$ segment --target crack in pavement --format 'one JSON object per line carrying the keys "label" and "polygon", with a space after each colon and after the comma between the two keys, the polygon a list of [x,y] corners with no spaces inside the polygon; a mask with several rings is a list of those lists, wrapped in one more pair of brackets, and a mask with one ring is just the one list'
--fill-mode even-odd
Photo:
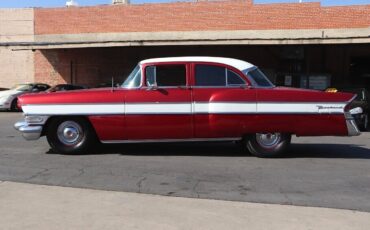
{"label": "crack in pavement", "polygon": [[51,169],[42,169],[44,170],[40,171],[33,175],[28,178],[24,179],[27,181],[31,180],[37,177],[41,176],[45,173],[49,171]]}
{"label": "crack in pavement", "polygon": [[193,191],[197,196],[197,198],[200,198],[200,195],[198,191],[196,191],[197,186],[198,186],[201,181],[199,180],[197,180],[197,181],[194,185],[192,189],[192,193]]}
{"label": "crack in pavement", "polygon": [[138,193],[141,193],[142,182],[146,180],[148,178],[144,177],[140,179],[136,184],[139,190],[138,189]]}
{"label": "crack in pavement", "polygon": [[282,188],[279,188],[279,193],[283,195],[287,201],[285,202],[284,203],[284,204],[289,205],[293,205],[293,204],[292,200],[291,200],[286,192],[284,192]]}
{"label": "crack in pavement", "polygon": [[86,169],[82,168],[78,170],[79,172],[79,174],[74,177],[76,178],[82,176],[85,172],[85,170]]}

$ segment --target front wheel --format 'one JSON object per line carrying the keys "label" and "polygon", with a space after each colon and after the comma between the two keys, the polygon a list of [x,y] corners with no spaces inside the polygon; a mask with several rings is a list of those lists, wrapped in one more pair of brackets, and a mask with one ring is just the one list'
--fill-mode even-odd
{"label": "front wheel", "polygon": [[16,98],[11,102],[10,111],[12,112],[16,112],[20,111],[17,105],[18,101],[18,99]]}
{"label": "front wheel", "polygon": [[282,153],[289,147],[291,140],[291,135],[289,134],[275,133],[257,133],[252,135],[245,139],[245,143],[246,147],[252,155],[259,157],[274,157],[278,156]]}
{"label": "front wheel", "polygon": [[51,120],[47,128],[47,138],[48,142],[54,151],[58,153],[65,154],[79,154],[88,153],[88,151],[92,150],[97,141],[94,131],[89,122],[82,118],[56,118]]}

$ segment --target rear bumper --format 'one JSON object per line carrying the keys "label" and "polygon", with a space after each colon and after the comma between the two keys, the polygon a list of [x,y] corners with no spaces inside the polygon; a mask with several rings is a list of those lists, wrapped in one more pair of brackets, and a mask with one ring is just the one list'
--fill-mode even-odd
{"label": "rear bumper", "polygon": [[349,113],[345,113],[346,124],[348,132],[348,136],[359,136],[361,133],[359,129],[356,124],[354,117]]}
{"label": "rear bumper", "polygon": [[21,132],[23,137],[27,140],[36,140],[40,138],[42,131],[43,126],[37,125],[33,125],[31,126],[27,124],[28,123],[24,121],[20,121],[16,123],[15,122],[14,127],[15,129]]}

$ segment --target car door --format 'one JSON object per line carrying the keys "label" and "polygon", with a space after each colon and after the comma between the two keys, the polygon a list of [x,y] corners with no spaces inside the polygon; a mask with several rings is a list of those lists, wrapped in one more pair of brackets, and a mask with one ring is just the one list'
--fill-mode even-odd
{"label": "car door", "polygon": [[191,106],[191,92],[188,83],[189,65],[185,63],[161,63],[142,66],[144,82],[141,88],[134,90],[128,90],[125,99],[125,119],[126,123],[125,132],[129,140],[186,139],[193,137]]}
{"label": "car door", "polygon": [[192,71],[194,123],[194,130],[195,138],[238,138],[253,129],[253,124],[256,118],[256,94],[255,90],[249,87],[248,80],[243,76],[241,72],[231,67],[219,64],[203,63],[194,63],[192,67]]}

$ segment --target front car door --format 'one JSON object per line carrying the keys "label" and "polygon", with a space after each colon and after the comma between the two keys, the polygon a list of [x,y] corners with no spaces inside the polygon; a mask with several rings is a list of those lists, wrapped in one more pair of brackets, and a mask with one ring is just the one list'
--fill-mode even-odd
{"label": "front car door", "polygon": [[125,130],[127,139],[132,140],[182,139],[193,138],[192,117],[191,92],[188,84],[190,65],[185,63],[154,63],[152,64],[146,64],[142,66],[143,80],[142,87],[134,90],[128,90],[126,94],[125,103]]}

